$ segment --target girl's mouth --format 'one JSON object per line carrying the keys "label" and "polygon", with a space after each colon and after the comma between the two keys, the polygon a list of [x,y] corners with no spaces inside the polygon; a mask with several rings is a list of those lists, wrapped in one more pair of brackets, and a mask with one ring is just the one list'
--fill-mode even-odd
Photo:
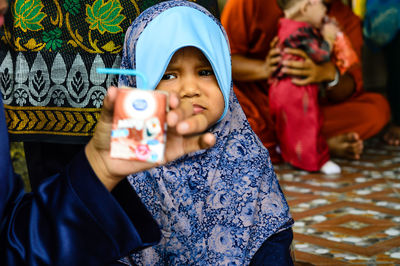
{"label": "girl's mouth", "polygon": [[193,104],[193,108],[194,114],[198,114],[204,111],[206,109],[202,106],[197,104]]}

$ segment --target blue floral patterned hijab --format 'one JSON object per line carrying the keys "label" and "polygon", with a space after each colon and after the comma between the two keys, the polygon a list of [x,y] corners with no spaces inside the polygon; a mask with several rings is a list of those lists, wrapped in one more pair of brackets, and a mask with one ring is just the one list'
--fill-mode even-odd
{"label": "blue floral patterned hijab", "polygon": [[[168,1],[154,6],[145,11],[136,19],[126,35],[122,68],[135,68],[141,71],[149,68],[148,76],[153,88],[158,83],[174,52],[181,47],[189,45],[199,48],[210,61],[226,100],[226,115],[215,125],[209,131],[216,135],[217,141],[214,147],[187,155],[169,164],[130,176],[129,181],[155,219],[159,223],[163,236],[159,244],[132,255],[132,259],[139,265],[244,265],[249,263],[252,257],[266,239],[273,234],[290,227],[293,222],[289,213],[289,209],[273,169],[268,152],[251,129],[231,87],[230,57],[227,39],[221,25],[208,11],[193,3],[185,1]],[[170,39],[181,38],[179,42],[161,40],[165,27],[149,27],[154,22],[174,28],[175,35],[165,37]],[[140,49],[144,62],[139,64],[137,60],[139,56],[137,47],[143,34],[149,35],[154,43]],[[120,85],[136,86],[136,79],[129,77],[120,77]],[[185,25],[196,25],[196,34],[186,34]],[[170,53],[160,57],[152,55],[166,52]],[[222,40],[224,44],[216,44]]]}

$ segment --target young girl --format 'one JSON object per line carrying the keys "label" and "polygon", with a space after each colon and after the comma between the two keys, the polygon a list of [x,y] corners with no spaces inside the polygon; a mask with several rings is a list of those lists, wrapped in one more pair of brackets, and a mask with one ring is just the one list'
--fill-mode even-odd
{"label": "young girl", "polygon": [[[280,63],[269,81],[271,85],[269,89],[269,102],[271,115],[274,121],[281,153],[284,160],[296,167],[310,171],[320,171],[326,174],[337,174],[341,171],[339,166],[330,160],[328,147],[325,139],[321,132],[323,119],[319,106],[319,88],[327,86],[327,90],[336,84],[319,84],[295,85],[292,81],[293,77],[285,74],[285,68]],[[322,0],[278,0],[278,4],[286,16],[279,21],[278,36],[279,40],[277,47],[282,50],[282,60],[302,60],[297,56],[285,54],[284,48],[298,48],[304,50],[314,62],[318,64],[330,61],[331,53],[339,28],[332,22],[322,23],[326,15],[326,8]],[[339,75],[337,72],[336,83]]]}
{"label": "young girl", "polygon": [[[289,209],[272,167],[268,152],[251,129],[232,89],[230,53],[227,39],[221,25],[209,12],[197,5],[186,1],[167,1],[149,8],[135,20],[126,35],[122,67],[128,69],[136,69],[148,76],[150,88],[177,93],[183,104],[190,104],[193,108],[193,116],[202,116],[204,125],[216,136],[217,142],[212,148],[192,153],[179,158],[172,163],[130,176],[129,181],[159,225],[163,235],[159,244],[134,254],[129,258],[124,259],[128,264],[131,260],[140,265],[240,265],[265,263],[275,265],[292,265],[289,249],[292,238],[291,226],[293,221],[289,213]],[[142,81],[134,77],[120,76],[120,86],[142,87]]]}

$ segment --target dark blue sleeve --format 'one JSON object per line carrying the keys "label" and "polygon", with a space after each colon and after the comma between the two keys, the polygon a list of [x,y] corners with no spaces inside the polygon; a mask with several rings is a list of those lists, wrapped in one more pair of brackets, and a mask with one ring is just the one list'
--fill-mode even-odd
{"label": "dark blue sleeve", "polygon": [[[2,233],[1,239],[7,241],[0,251],[6,253],[0,255],[4,262],[0,261],[0,265],[21,265],[25,264],[34,265],[49,264],[54,265],[101,265],[109,263],[125,256],[136,249],[155,244],[160,240],[160,230],[137,196],[133,198],[131,202],[124,202],[125,206],[121,205],[112,194],[108,192],[92,171],[83,152],[73,160],[64,172],[45,180],[39,187],[37,191],[19,197],[6,218],[8,222]],[[145,224],[146,226],[138,228],[138,224]],[[135,195],[134,191],[130,189],[129,193]]]}
{"label": "dark blue sleeve", "polygon": [[274,234],[267,239],[257,251],[252,258],[249,266],[273,266],[277,265],[282,266],[293,266],[294,264],[292,254],[294,251],[290,249],[293,239],[293,233],[292,228],[290,228]]}
{"label": "dark blue sleeve", "polygon": [[[19,198],[24,194],[23,188],[23,184],[20,178],[14,175],[10,156],[9,143],[5,117],[3,104],[0,96],[0,220],[0,232],[2,232],[6,225],[7,220],[5,217],[12,207],[15,199]],[[4,238],[0,238],[1,243]]]}
{"label": "dark blue sleeve", "polygon": [[160,237],[160,230],[132,188],[126,186],[120,190],[129,195],[113,196],[103,185],[95,175],[90,166],[83,151],[77,155],[64,172],[46,179],[36,190],[28,194],[24,193],[21,179],[13,175],[10,161],[7,136],[3,114],[0,112],[0,140],[2,144],[7,143],[7,145],[0,145],[0,213],[1,217],[0,240],[0,265],[104,265],[112,262],[124,256],[137,249],[156,244]]}

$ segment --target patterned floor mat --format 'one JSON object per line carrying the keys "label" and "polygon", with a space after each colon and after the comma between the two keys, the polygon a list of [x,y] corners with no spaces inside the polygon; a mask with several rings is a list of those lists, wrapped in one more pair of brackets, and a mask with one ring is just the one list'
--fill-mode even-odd
{"label": "patterned floor mat", "polygon": [[350,264],[369,265],[400,265],[400,148],[387,146],[377,139],[373,139],[365,144],[365,151],[360,161],[334,160],[342,166],[342,174],[329,176],[320,174],[296,170],[285,164],[276,165],[275,169],[290,206],[292,214],[295,220],[294,231],[294,241],[296,261],[306,262],[313,265],[346,265]]}

